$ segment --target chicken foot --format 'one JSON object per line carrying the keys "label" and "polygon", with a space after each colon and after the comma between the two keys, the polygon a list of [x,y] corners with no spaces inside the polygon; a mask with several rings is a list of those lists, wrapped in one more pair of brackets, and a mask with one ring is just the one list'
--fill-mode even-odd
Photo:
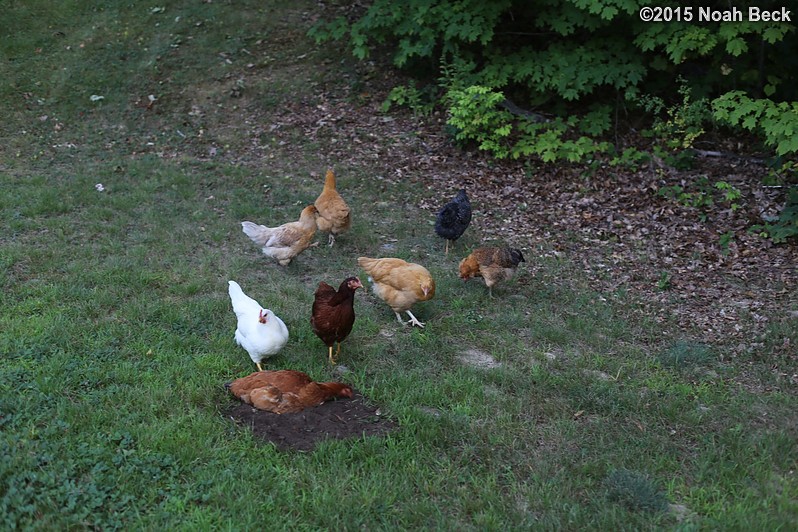
{"label": "chicken foot", "polygon": [[400,323],[404,325],[409,324],[412,326],[418,326],[422,328],[426,326],[421,322],[408,310],[404,312],[406,312],[410,317],[410,321],[406,322],[403,321],[400,314],[397,312],[395,312],[397,318]]}
{"label": "chicken foot", "polygon": [[330,232],[328,239],[328,246],[331,247],[334,245],[335,241],[335,237],[332,232],[331,234]]}
{"label": "chicken foot", "polygon": [[340,352],[341,346],[340,342],[338,345],[335,355],[333,355],[332,350],[332,345],[328,346],[328,351],[329,361],[331,365],[335,365],[336,363],[335,358],[337,358]]}

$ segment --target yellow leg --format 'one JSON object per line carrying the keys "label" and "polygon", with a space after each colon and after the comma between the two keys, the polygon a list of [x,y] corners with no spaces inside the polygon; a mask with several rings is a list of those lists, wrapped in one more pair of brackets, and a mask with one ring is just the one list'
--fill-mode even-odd
{"label": "yellow leg", "polygon": [[264,371],[260,363],[258,362],[256,362],[256,365],[258,369],[258,371]]}
{"label": "yellow leg", "polygon": [[331,365],[335,365],[335,361],[332,352],[332,345],[328,347],[328,353],[329,361]]}
{"label": "yellow leg", "polygon": [[446,238],[445,245],[445,254],[448,255],[449,240],[447,239]]}

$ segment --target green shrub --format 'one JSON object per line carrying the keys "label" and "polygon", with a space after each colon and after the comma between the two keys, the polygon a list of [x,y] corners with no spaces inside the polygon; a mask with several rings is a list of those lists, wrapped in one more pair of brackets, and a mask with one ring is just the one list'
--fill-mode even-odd
{"label": "green shrub", "polygon": [[[367,58],[375,47],[387,47],[396,65],[424,75],[441,64],[462,66],[442,80],[443,95],[457,139],[467,140],[498,157],[540,156],[544,161],[565,160],[580,161],[613,149],[599,138],[624,116],[646,112],[648,102],[661,102],[652,130],[671,153],[686,149],[703,133],[705,121],[713,118],[727,125],[744,127],[761,134],[781,154],[798,152],[795,115],[798,60],[783,51],[798,47],[798,34],[790,23],[697,23],[698,9],[675,5],[668,7],[681,21],[642,22],[638,11],[646,2],[635,0],[552,0],[480,2],[476,0],[409,0],[401,3],[376,0],[351,24],[343,18],[318,23],[309,33],[318,41],[347,38],[355,57]],[[401,89],[388,98],[412,103],[413,93]],[[714,0],[704,6],[719,10],[729,9],[725,2]],[[507,98],[528,112],[507,112]],[[762,90],[771,100],[752,99],[746,94]],[[674,93],[680,93],[681,101],[667,102]],[[684,156],[672,159],[676,164],[687,162]]]}

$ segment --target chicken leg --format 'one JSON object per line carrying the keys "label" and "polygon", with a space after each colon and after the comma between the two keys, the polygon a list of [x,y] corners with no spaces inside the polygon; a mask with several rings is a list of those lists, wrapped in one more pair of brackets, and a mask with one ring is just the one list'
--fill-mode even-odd
{"label": "chicken leg", "polygon": [[328,239],[328,246],[331,247],[334,245],[335,241],[335,237],[332,232],[331,234],[330,232]]}
{"label": "chicken leg", "polygon": [[448,255],[449,240],[447,238],[445,241],[445,255]]}
{"label": "chicken leg", "polygon": [[398,321],[404,325],[409,324],[412,326],[418,326],[424,329],[425,325],[421,322],[408,310],[405,312],[411,317],[410,321],[406,322],[403,321],[400,314],[397,312],[395,312]]}
{"label": "chicken leg", "polygon": [[[329,347],[328,345],[328,355],[329,361],[331,365],[335,365],[335,362],[332,351],[333,348],[331,344]],[[340,350],[340,346],[339,344],[339,348]]]}
{"label": "chicken leg", "polygon": [[258,369],[258,371],[264,371],[260,363],[261,362],[256,362],[256,365]]}

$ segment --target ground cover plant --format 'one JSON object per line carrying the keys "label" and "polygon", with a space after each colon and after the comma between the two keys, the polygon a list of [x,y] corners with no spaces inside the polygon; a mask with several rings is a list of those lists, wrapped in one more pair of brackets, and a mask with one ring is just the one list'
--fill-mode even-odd
{"label": "ground cover plant", "polygon": [[[798,491],[796,476],[795,318],[788,277],[774,280],[773,297],[783,290],[780,313],[766,306],[733,323],[763,344],[742,350],[657,309],[681,304],[641,296],[625,284],[597,284],[581,263],[580,226],[524,225],[495,198],[499,189],[529,220],[533,189],[542,197],[551,179],[530,177],[523,190],[498,176],[523,174],[524,166],[495,166],[429,133],[433,120],[377,113],[389,90],[382,64],[353,64],[337,47],[316,45],[306,34],[322,14],[317,3],[136,3],[13,2],[1,23],[4,40],[0,97],[4,110],[0,157],[0,453],[0,520],[7,529],[103,528],[540,528],[592,529],[651,528],[788,529],[796,526]],[[346,379],[394,429],[384,435],[325,440],[302,452],[271,445],[227,416],[238,407],[222,384],[252,371],[252,361],[232,340],[235,322],[226,290],[231,278],[287,322],[290,342],[267,366],[302,370],[319,379]],[[394,256],[426,265],[437,281],[436,298],[413,309],[426,329],[403,328],[371,291],[356,294],[357,321],[334,370],[309,323],[313,291],[320,280],[335,285],[356,270],[359,255]],[[319,194],[327,166],[335,166],[339,190],[353,208],[353,228],[328,248],[325,237],[284,269],[266,258],[240,231],[241,219],[277,224],[292,219]],[[463,284],[455,273],[458,260],[482,241],[506,242],[522,249],[526,260],[513,281],[495,287],[493,300],[478,280]],[[472,225],[447,256],[433,230],[434,210],[452,197],[462,176],[475,209]],[[555,169],[570,205],[604,192],[595,182]],[[676,269],[659,291],[677,300],[685,287]],[[586,201],[577,218],[596,214]],[[769,255],[787,261],[787,251]]]}

